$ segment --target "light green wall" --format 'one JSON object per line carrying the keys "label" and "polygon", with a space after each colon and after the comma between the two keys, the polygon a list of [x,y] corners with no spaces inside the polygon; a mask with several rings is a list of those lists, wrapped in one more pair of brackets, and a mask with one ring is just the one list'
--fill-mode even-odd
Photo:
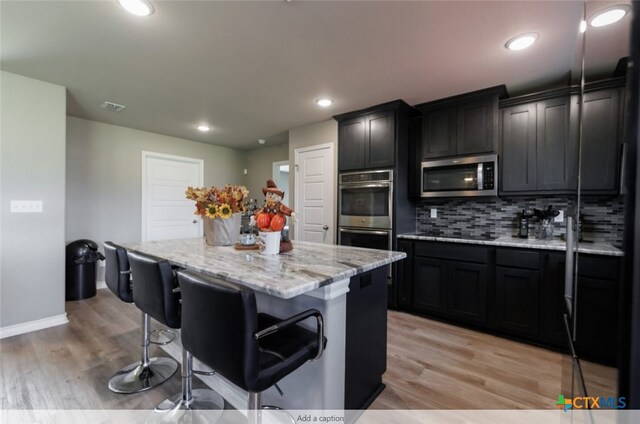
{"label": "light green wall", "polygon": [[288,144],[285,143],[280,145],[261,148],[245,152],[246,156],[246,168],[248,173],[244,179],[244,183],[250,191],[250,197],[258,199],[260,205],[264,200],[264,196],[261,189],[266,186],[267,179],[272,178],[273,173],[272,168],[273,162],[289,160],[289,155]]}
{"label": "light green wall", "polygon": [[246,152],[218,146],[76,118],[67,117],[67,226],[66,237],[68,241],[80,238],[88,238],[100,243],[107,240],[118,242],[139,241],[141,237],[141,151],[148,151],[204,159],[204,182],[206,186],[243,183],[242,171],[245,166]]}
{"label": "light green wall", "polygon": [[[56,316],[64,314],[65,270],[65,140],[66,91],[64,87],[1,71],[0,77],[1,110],[0,117],[1,158],[0,163],[1,196],[0,241],[0,328]],[[43,200],[43,213],[10,213],[10,200]],[[85,205],[85,214],[91,214],[90,205]]]}

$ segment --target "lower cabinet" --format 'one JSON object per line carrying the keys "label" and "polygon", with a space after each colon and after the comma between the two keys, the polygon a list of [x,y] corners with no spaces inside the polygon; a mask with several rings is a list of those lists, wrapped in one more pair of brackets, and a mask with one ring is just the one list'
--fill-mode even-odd
{"label": "lower cabinet", "polygon": [[[423,312],[430,313],[443,317],[450,317],[471,322],[484,324],[487,320],[487,296],[488,268],[487,264],[450,259],[454,257],[467,258],[465,245],[447,245],[447,249],[436,251],[429,249],[421,249],[417,251],[427,251],[432,255],[437,255],[442,257],[425,257],[415,256],[413,260],[413,287],[411,307]],[[474,255],[481,258],[487,255]]]}
{"label": "lower cabinet", "polygon": [[539,332],[539,274],[537,270],[521,269],[501,266],[497,266],[495,284],[494,322],[496,327],[513,333],[537,336]]}
{"label": "lower cabinet", "polygon": [[[399,306],[405,310],[470,325],[477,328],[555,348],[567,349],[564,324],[565,302],[564,286],[565,252],[434,242],[399,240],[398,247],[409,255],[396,271]],[[615,257],[580,254],[579,260],[575,314],[576,326],[576,348],[580,357],[609,364],[615,363],[617,356],[617,341],[620,259]]]}

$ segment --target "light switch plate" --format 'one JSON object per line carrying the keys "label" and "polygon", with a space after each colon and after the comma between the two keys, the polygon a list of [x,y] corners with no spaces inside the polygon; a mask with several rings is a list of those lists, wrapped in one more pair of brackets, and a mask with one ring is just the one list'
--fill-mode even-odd
{"label": "light switch plate", "polygon": [[430,217],[433,218],[437,218],[437,208],[431,208],[430,211]]}
{"label": "light switch plate", "polygon": [[43,213],[43,201],[39,200],[11,200],[10,204],[10,208],[12,213]]}

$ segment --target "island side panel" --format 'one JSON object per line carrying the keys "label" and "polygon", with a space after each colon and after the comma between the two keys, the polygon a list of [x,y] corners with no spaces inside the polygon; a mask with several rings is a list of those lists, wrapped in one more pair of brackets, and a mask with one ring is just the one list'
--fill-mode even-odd
{"label": "island side panel", "polygon": [[[319,409],[341,410],[345,408],[345,350],[347,295],[349,280],[344,280],[291,299],[284,299],[256,292],[258,310],[279,317],[285,318],[305,310],[314,308],[319,310],[324,318],[327,345],[322,357],[318,361],[308,362],[278,383],[286,395],[281,397],[274,387],[263,393],[263,404],[279,406],[288,410]],[[315,320],[309,319],[301,324],[315,332]]]}
{"label": "island side panel", "polygon": [[386,370],[387,350],[387,271],[385,266],[355,276],[351,278],[347,300],[346,327],[346,339],[345,409],[366,409],[385,387],[382,381],[382,376]]}

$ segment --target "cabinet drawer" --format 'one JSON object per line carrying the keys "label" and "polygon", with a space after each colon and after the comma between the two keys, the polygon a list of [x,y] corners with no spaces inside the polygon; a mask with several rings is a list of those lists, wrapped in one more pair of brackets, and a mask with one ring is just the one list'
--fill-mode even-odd
{"label": "cabinet drawer", "polygon": [[414,254],[417,256],[456,260],[468,262],[481,263],[488,263],[488,248],[484,246],[438,242],[416,242],[414,248]]}
{"label": "cabinet drawer", "polygon": [[578,260],[578,274],[581,276],[610,280],[617,280],[619,271],[619,259],[614,257],[610,258],[599,256],[588,256],[581,253]]}
{"label": "cabinet drawer", "polygon": [[539,270],[539,252],[535,251],[517,249],[497,249],[496,254],[496,264],[500,266],[505,266],[515,268],[519,268],[535,270]]}

